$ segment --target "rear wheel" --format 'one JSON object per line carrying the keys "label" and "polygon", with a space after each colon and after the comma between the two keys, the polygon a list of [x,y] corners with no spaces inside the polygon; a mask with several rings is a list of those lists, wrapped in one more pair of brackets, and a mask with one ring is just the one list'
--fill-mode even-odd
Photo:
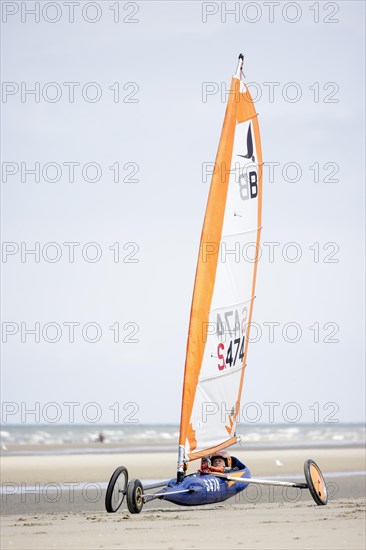
{"label": "rear wheel", "polygon": [[108,485],[105,500],[105,505],[107,512],[112,513],[116,512],[121,506],[126,494],[126,490],[128,482],[128,470],[123,466],[121,466],[116,469],[112,475]]}
{"label": "rear wheel", "polygon": [[141,481],[137,479],[133,479],[128,483],[127,490],[127,505],[130,513],[140,513],[143,507],[144,502],[143,497],[143,487]]}
{"label": "rear wheel", "polygon": [[310,459],[304,463],[304,472],[306,481],[311,494],[315,502],[319,505],[326,505],[328,501],[327,489],[324,478],[320,469],[316,463]]}

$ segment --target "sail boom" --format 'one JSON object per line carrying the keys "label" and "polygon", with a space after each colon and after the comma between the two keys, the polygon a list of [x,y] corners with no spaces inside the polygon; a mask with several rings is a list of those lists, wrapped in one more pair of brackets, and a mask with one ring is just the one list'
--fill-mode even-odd
{"label": "sail boom", "polygon": [[238,440],[236,436],[235,436],[218,445],[207,448],[201,451],[196,452],[188,454],[188,458],[190,462],[191,461],[205,457],[213,454],[216,453],[221,450],[229,447],[236,444]]}

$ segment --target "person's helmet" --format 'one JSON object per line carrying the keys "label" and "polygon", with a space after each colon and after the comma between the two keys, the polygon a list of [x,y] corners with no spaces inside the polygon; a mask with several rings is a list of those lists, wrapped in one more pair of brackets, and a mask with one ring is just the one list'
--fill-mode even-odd
{"label": "person's helmet", "polygon": [[232,462],[230,454],[226,451],[222,450],[223,451],[219,451],[211,456],[211,463],[213,463],[214,459],[217,458],[222,458],[225,462],[226,467],[231,468],[232,464]]}

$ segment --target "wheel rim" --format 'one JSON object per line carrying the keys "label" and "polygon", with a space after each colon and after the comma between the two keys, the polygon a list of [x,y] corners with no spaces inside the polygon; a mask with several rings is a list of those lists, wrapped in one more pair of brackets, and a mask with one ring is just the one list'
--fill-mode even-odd
{"label": "wheel rim", "polygon": [[122,472],[116,481],[113,490],[111,497],[111,502],[113,509],[117,510],[121,505],[125,497],[126,493],[126,485],[127,481],[125,472]]}
{"label": "wheel rim", "polygon": [[135,497],[136,504],[138,507],[142,506],[143,503],[142,498],[142,491],[141,487],[137,487]]}
{"label": "wheel rim", "polygon": [[310,466],[310,477],[313,484],[315,490],[318,496],[322,501],[326,501],[327,499],[327,492],[325,483],[322,475],[318,467],[313,463]]}

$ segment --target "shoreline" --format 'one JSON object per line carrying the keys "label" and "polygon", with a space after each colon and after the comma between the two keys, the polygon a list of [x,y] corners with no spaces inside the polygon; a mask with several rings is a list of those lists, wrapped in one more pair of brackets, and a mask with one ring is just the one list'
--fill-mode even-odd
{"label": "shoreline", "polygon": [[[142,479],[167,479],[175,476],[177,456],[175,452],[82,454],[60,455],[31,455],[19,456],[1,455],[0,462],[2,483],[27,483],[31,484],[52,482],[63,483],[72,481],[83,482],[93,482],[108,481],[112,473],[118,466],[123,465],[129,470],[130,476]],[[362,448],[352,448],[322,449],[311,447],[304,449],[274,449],[266,450],[234,449],[229,451],[247,465],[253,476],[292,474],[297,473],[302,474],[304,461],[309,458],[314,459],[325,472],[337,472],[362,471],[366,470],[366,450]],[[189,462],[188,472],[192,474],[198,467],[199,461]]]}
{"label": "shoreline", "polygon": [[[145,445],[141,446],[135,445],[117,445],[113,443],[87,443],[85,444],[36,444],[32,445],[18,444],[2,445],[1,456],[49,456],[82,455],[91,454],[95,455],[102,454],[106,454],[165,453],[163,452],[171,453],[176,452],[177,445]],[[322,449],[326,450],[351,449],[365,449],[365,442],[359,442],[339,441],[335,442],[329,441],[325,442],[319,441],[301,441],[303,442],[246,443],[242,445],[235,445],[229,449],[234,454],[249,451],[268,451]]]}

